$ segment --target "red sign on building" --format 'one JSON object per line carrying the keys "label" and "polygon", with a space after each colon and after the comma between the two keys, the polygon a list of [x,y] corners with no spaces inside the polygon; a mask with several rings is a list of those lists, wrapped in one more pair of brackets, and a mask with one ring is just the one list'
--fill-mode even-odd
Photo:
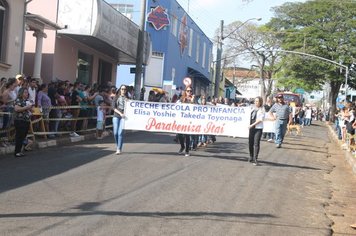
{"label": "red sign on building", "polygon": [[187,41],[188,35],[187,19],[187,15],[185,13],[181,19],[181,22],[179,30],[179,38],[178,43],[179,41],[181,55],[183,55],[184,51],[187,46],[188,40]]}
{"label": "red sign on building", "polygon": [[152,9],[150,13],[148,14],[147,21],[153,25],[156,30],[160,30],[166,26],[167,26],[170,24],[169,17],[164,8],[160,6],[155,7],[157,8]]}

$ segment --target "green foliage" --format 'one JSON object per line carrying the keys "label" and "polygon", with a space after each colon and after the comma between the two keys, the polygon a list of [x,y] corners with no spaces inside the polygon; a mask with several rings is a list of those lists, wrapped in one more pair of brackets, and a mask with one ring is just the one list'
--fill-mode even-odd
{"label": "green foliage", "polygon": [[[356,57],[356,1],[352,0],[343,1],[337,0],[312,0],[304,3],[299,2],[295,3],[286,3],[281,6],[274,8],[275,17],[266,25],[276,32],[276,38],[282,42],[281,45],[284,50],[296,51],[314,55],[328,59],[344,65],[349,66]],[[289,86],[293,82],[298,83],[303,80],[304,89],[310,88],[319,87],[326,82],[336,85],[342,83],[345,79],[345,70],[341,71],[339,66],[316,59],[305,56],[294,56],[286,55],[283,59],[282,63],[284,68],[284,77],[289,78],[282,82]],[[356,84],[349,83],[356,88]],[[340,88],[333,88],[332,89],[337,90]],[[300,84],[296,84],[295,86],[300,86]]]}

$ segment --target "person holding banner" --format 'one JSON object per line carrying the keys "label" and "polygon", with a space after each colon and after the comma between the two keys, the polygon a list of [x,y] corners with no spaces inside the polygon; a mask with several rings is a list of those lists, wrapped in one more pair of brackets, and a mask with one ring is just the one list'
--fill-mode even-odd
{"label": "person holding banner", "polygon": [[276,98],[277,98],[277,102],[273,105],[269,111],[269,113],[276,121],[276,127],[275,140],[276,148],[281,148],[282,143],[286,132],[287,126],[287,124],[292,122],[292,114],[291,109],[288,104],[284,103],[284,99],[282,94],[278,94]]}
{"label": "person holding banner", "polygon": [[113,120],[113,134],[115,139],[116,147],[116,155],[117,155],[121,154],[122,150],[123,142],[123,127],[124,123],[123,120],[125,117],[124,113],[125,103],[128,98],[127,93],[127,89],[126,85],[121,85],[119,89],[117,90],[116,95],[116,96],[113,101],[112,107],[114,112]]}
{"label": "person holding banner", "polygon": [[252,159],[254,165],[258,165],[257,161],[260,148],[260,142],[262,134],[263,126],[264,114],[265,116],[264,108],[262,107],[263,103],[263,101],[262,97],[256,97],[254,101],[255,106],[252,110],[250,118],[250,125],[248,126],[249,130],[249,150],[250,158],[249,156],[248,161],[250,163]]}
{"label": "person holding banner", "polygon": [[[185,151],[185,157],[190,156],[189,152],[190,146],[190,135],[188,134],[178,134],[178,137],[181,147],[178,153],[179,154],[183,154],[184,149]],[[193,95],[193,91],[192,87],[189,86],[188,85],[182,95],[181,99],[177,102],[186,103],[194,103],[195,101],[195,96]]]}

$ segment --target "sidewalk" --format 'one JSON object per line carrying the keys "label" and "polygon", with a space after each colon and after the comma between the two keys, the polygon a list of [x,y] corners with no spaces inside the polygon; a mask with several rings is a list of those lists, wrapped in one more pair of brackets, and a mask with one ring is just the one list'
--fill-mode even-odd
{"label": "sidewalk", "polygon": [[329,134],[334,142],[337,143],[341,151],[342,154],[342,151],[345,155],[344,156],[346,161],[348,162],[352,169],[354,175],[356,175],[356,156],[355,156],[349,151],[342,148],[341,146],[343,143],[339,140],[332,124],[326,124],[326,125],[329,129]]}

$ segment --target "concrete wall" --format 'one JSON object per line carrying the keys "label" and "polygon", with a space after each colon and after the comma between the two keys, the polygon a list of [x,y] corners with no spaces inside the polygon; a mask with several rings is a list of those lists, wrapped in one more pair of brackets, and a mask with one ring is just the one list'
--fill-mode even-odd
{"label": "concrete wall", "polygon": [[24,0],[8,0],[4,2],[6,2],[8,6],[6,11],[8,15],[6,43],[5,51],[6,55],[5,60],[0,62],[0,76],[8,78],[10,77],[14,77],[21,72],[21,62],[23,30],[23,17],[24,9],[25,3],[24,5]]}

